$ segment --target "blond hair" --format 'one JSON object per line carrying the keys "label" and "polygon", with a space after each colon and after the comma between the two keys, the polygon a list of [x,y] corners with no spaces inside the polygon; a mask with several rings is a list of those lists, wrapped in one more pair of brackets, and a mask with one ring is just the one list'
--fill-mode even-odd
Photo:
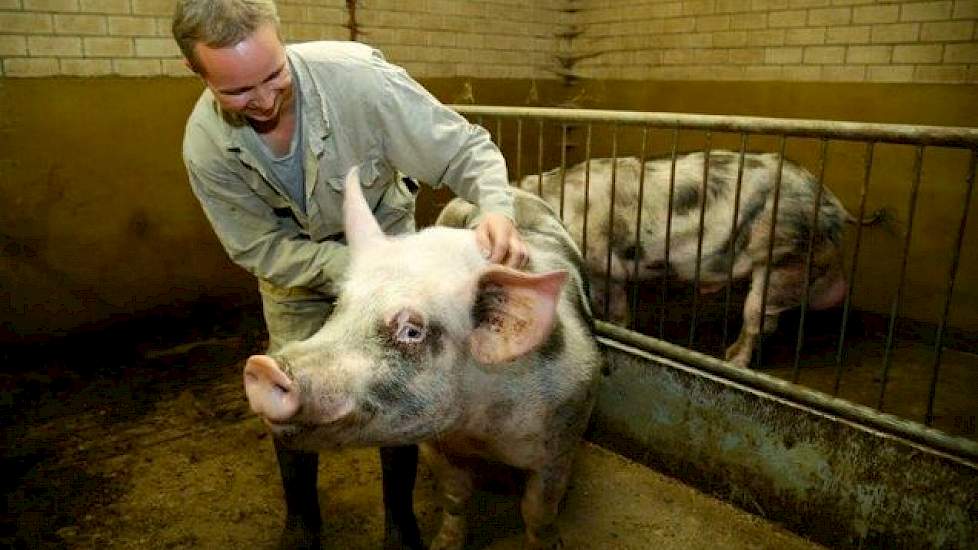
{"label": "blond hair", "polygon": [[176,6],[172,22],[171,31],[183,55],[195,72],[202,73],[200,65],[194,51],[197,43],[202,43],[210,47],[221,48],[237,44],[252,34],[261,24],[272,23],[278,30],[279,20],[276,6],[273,0],[178,0]]}

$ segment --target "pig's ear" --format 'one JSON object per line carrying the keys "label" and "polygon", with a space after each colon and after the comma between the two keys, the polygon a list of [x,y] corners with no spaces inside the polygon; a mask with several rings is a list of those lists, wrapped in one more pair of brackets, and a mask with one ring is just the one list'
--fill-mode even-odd
{"label": "pig's ear", "polygon": [[347,241],[352,251],[367,247],[369,243],[384,238],[383,233],[372,213],[361,190],[358,167],[354,166],[346,175],[344,188],[344,228]]}
{"label": "pig's ear", "polygon": [[480,277],[474,312],[475,326],[469,342],[471,355],[482,364],[495,364],[513,360],[534,350],[550,336],[555,321],[557,301],[562,287],[567,278],[565,270],[541,274],[531,274],[492,264]]}

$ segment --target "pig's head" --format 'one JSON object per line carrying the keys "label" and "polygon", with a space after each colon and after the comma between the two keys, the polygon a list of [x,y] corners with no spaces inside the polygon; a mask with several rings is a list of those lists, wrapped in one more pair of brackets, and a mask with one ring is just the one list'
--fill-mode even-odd
{"label": "pig's head", "polygon": [[364,200],[355,170],[347,176],[344,208],[345,228],[352,261],[332,316],[316,334],[305,341],[290,343],[275,354],[252,356],[244,368],[244,384],[251,407],[287,446],[312,450],[353,445],[384,446],[414,443],[451,430],[466,415],[466,403],[493,389],[479,386],[489,380],[497,380],[548,339],[555,322],[556,307],[567,272],[531,274],[488,263],[480,252],[472,230],[433,227],[412,235],[385,237]]}

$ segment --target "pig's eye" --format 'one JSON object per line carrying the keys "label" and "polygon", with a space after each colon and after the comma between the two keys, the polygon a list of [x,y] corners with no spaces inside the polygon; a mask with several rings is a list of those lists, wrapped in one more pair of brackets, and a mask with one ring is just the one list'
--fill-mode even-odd
{"label": "pig's eye", "polygon": [[427,335],[427,331],[423,317],[417,312],[410,309],[405,309],[398,312],[390,322],[390,327],[396,341],[403,344],[414,344],[422,342]]}
{"label": "pig's eye", "polygon": [[425,332],[424,328],[409,323],[399,327],[396,337],[399,342],[408,343],[417,343],[423,340],[425,336]]}

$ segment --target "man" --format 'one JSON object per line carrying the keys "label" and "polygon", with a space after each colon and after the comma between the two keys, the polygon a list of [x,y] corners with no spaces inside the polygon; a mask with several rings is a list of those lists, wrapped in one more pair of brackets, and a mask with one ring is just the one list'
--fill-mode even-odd
{"label": "man", "polygon": [[[335,293],[348,263],[341,213],[343,177],[353,167],[359,167],[364,193],[386,233],[413,232],[415,182],[405,174],[439,187],[443,183],[487,212],[475,230],[487,258],[519,268],[526,260],[526,249],[513,224],[513,204],[503,158],[486,133],[443,106],[398,67],[388,64],[379,52],[359,43],[321,42],[284,46],[279,34],[277,10],[272,0],[178,0],[172,30],[187,64],[207,85],[189,118],[184,139],[183,156],[194,193],[230,258],[258,277],[271,354],[289,341],[306,339],[318,330],[331,312]],[[285,547],[318,546],[321,519],[316,490],[317,454],[290,451],[275,443],[287,507],[287,521],[280,543]],[[411,504],[418,448],[381,449],[387,546],[423,547]]]}

